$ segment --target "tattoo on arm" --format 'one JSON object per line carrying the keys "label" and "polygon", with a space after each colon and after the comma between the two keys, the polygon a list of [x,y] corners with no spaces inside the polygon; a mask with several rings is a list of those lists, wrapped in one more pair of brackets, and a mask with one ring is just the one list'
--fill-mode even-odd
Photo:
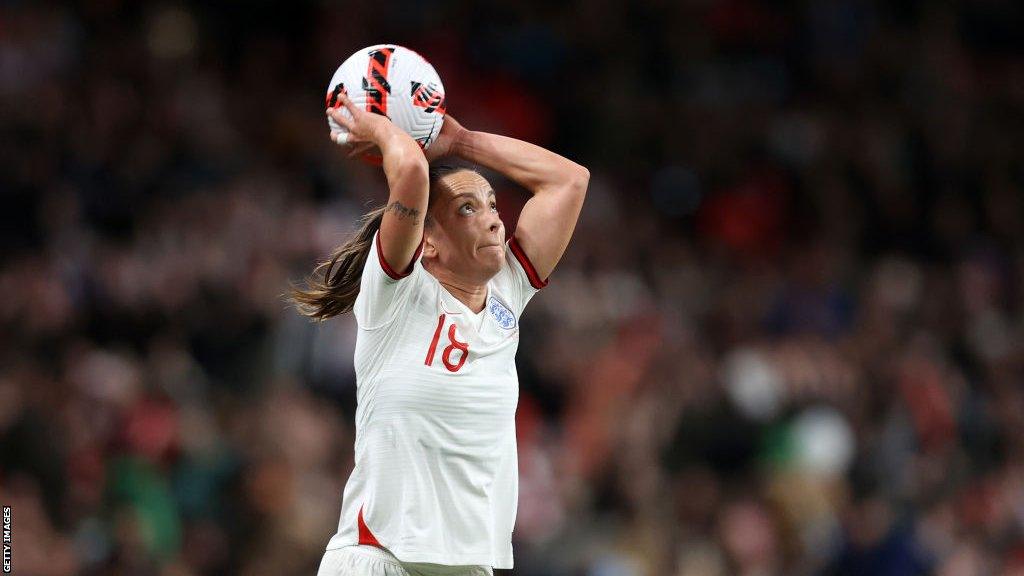
{"label": "tattoo on arm", "polygon": [[419,216],[420,212],[419,210],[408,207],[397,201],[394,201],[386,207],[385,211],[394,213],[399,220],[403,220],[406,218],[411,218],[414,225],[418,223],[417,217]]}

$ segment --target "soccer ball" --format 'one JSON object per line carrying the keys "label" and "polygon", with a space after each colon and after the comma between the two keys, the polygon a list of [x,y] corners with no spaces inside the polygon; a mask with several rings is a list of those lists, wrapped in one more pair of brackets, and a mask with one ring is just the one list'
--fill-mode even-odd
{"label": "soccer ball", "polygon": [[[343,115],[349,115],[337,96],[344,92],[355,106],[386,116],[396,125],[406,132],[424,149],[428,148],[440,132],[446,110],[444,90],[440,77],[430,63],[417,53],[401,46],[390,44],[380,44],[358,50],[341,64],[330,81],[326,99],[328,107],[340,108]],[[345,128],[328,118],[329,129],[345,132]]]}

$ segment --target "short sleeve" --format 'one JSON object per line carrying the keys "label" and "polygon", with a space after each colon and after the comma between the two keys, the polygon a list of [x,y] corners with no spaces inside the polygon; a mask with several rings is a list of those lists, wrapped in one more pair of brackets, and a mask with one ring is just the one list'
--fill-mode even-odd
{"label": "short sleeve", "polygon": [[548,284],[547,279],[541,279],[529,258],[513,236],[506,242],[505,255],[505,263],[499,274],[499,280],[503,290],[512,301],[507,303],[516,308],[515,313],[519,315],[533,296],[542,288]]}
{"label": "short sleeve", "polygon": [[371,250],[367,256],[361,278],[360,290],[353,309],[357,321],[362,329],[375,329],[391,322],[418,282],[423,271],[418,262],[422,248],[418,248],[408,268],[402,272],[396,272],[385,259],[381,250],[378,230],[374,233]]}

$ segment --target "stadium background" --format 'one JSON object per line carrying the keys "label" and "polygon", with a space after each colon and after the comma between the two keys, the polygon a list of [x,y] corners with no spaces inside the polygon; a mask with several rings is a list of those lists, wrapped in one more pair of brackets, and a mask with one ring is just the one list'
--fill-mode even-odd
{"label": "stadium background", "polygon": [[[152,3],[94,0],[71,4],[16,1],[0,4],[0,122],[2,126],[0,238],[0,502],[13,507],[15,574],[312,575],[333,530],[353,453],[352,317],[313,326],[288,310],[278,296],[344,237],[367,206],[386,197],[375,171],[346,162],[326,137],[322,98],[332,71],[355,48],[384,41],[406,44],[430,58],[446,83],[449,111],[468,126],[539,142],[588,166],[593,176],[585,210],[567,256],[521,322],[520,500],[514,574],[525,576],[883,575],[1004,576],[1024,574],[1024,18],[1018,2],[758,2],[739,0],[479,4],[443,1]],[[526,194],[498,181],[500,207],[511,225]]]}

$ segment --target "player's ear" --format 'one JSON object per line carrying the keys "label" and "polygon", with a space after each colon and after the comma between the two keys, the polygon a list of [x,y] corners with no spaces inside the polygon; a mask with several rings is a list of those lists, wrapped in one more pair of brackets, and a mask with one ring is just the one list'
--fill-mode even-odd
{"label": "player's ear", "polygon": [[423,239],[423,243],[422,256],[425,258],[436,258],[438,254],[437,248],[435,246],[429,234],[425,234]]}

